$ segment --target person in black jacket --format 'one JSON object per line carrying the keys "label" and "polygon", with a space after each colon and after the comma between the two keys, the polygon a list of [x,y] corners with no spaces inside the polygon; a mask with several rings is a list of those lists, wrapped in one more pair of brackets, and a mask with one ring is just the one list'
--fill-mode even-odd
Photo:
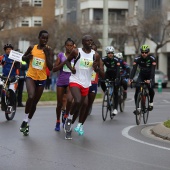
{"label": "person in black jacket", "polygon": [[20,64],[19,75],[18,85],[17,90],[17,99],[18,107],[24,107],[23,103],[22,102],[22,96],[24,85],[26,73],[25,73],[28,68],[28,66],[26,62],[24,61],[23,60]]}
{"label": "person in black jacket", "polygon": [[[141,53],[141,55],[140,55],[134,59],[133,66],[130,76],[129,83],[130,85],[132,81],[133,83],[133,79],[135,75],[138,65],[140,70],[137,80],[136,85],[135,97],[134,95],[135,100],[135,104],[136,104],[137,98],[137,96],[140,90],[140,86],[139,82],[146,81],[144,82],[148,83],[148,87],[150,99],[149,104],[149,110],[152,111],[153,109],[153,101],[154,95],[155,93],[153,88],[154,88],[155,70],[156,64],[156,60],[154,56],[149,53],[150,51],[150,49],[148,45],[142,45],[140,49]],[[132,113],[137,114],[136,111],[136,110]]]}
{"label": "person in black jacket", "polygon": [[[113,46],[110,46],[106,47],[106,54],[107,54],[103,59],[102,57],[103,64],[106,68],[105,75],[105,79],[113,80],[114,82],[114,110],[112,112],[113,115],[117,115],[118,113],[118,91],[120,80],[120,63],[119,59],[115,56],[115,50]],[[103,91],[104,93],[106,89],[106,85],[105,82],[101,82],[101,87]]]}

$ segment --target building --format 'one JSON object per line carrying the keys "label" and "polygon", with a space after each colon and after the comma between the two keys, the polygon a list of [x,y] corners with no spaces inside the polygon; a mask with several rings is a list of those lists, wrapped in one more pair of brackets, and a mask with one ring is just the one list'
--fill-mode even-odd
{"label": "building", "polygon": [[[56,8],[55,12],[56,18],[59,23],[64,22],[70,22],[75,23],[80,26],[83,33],[85,33],[89,32],[98,36],[98,40],[100,43],[100,47],[102,47],[102,42],[103,22],[103,0],[56,0]],[[128,0],[108,0],[108,33],[111,38],[108,39],[108,45],[113,45],[118,49],[119,49],[125,44],[121,44],[123,38],[122,34],[125,24],[126,16],[128,12]]]}
{"label": "building", "polygon": [[[166,23],[169,23],[169,28],[166,30],[165,35],[167,41],[168,39],[169,43],[165,44],[163,47],[158,50],[157,65],[158,69],[162,71],[166,74],[168,75],[168,79],[170,79],[170,38],[169,34],[170,30],[170,1],[168,0],[129,0],[129,13],[128,18],[131,22],[132,26],[137,27],[138,25],[138,17],[139,17],[138,11],[140,8],[143,12],[143,16],[140,16],[147,20],[147,18],[151,13],[153,11],[158,11],[163,14],[164,14]],[[160,24],[155,25],[155,30],[151,30],[151,32],[156,32],[156,28],[158,32],[156,35],[152,34],[152,40],[148,39],[147,38],[141,43],[143,44],[147,44],[150,46],[151,52],[152,53],[154,54],[156,46],[156,44],[151,40],[157,41],[158,43],[161,42],[163,29],[165,28],[163,22],[162,23],[163,19],[160,21]],[[129,56],[128,57],[128,61],[130,64],[135,55],[135,48],[133,43],[132,40],[129,40],[128,43],[125,44],[125,55]]]}
{"label": "building", "polygon": [[26,16],[19,19],[15,23],[9,22],[8,23],[3,30],[0,31],[1,42],[0,46],[3,47],[4,44],[12,42],[15,48],[16,49],[20,49],[20,51],[25,52],[25,50],[29,47],[27,46],[38,38],[38,34],[41,29],[48,29],[52,22],[53,24],[55,20],[55,0],[50,0],[50,4],[48,0],[22,0],[20,1],[20,5],[23,9],[26,6],[30,6],[33,8],[30,12],[30,16]]}

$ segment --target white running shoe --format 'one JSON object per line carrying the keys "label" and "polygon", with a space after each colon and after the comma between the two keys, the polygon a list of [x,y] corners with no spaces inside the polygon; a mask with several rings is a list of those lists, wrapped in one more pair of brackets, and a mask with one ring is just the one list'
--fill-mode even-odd
{"label": "white running shoe", "polygon": [[117,115],[118,113],[118,112],[115,108],[112,113],[112,114]]}

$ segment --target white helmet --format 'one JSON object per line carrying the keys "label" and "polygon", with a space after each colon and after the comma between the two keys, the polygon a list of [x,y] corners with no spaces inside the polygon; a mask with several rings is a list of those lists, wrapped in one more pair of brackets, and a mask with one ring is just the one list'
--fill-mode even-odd
{"label": "white helmet", "polygon": [[108,48],[107,46],[105,50],[106,52],[107,53],[111,52],[114,53],[115,51],[115,50],[113,46],[108,46]]}
{"label": "white helmet", "polygon": [[120,59],[123,59],[123,57],[122,53],[116,53],[115,56]]}

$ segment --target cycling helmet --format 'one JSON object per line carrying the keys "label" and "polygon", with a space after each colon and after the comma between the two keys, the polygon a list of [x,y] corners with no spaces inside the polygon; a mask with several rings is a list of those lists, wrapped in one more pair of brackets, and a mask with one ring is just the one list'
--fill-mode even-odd
{"label": "cycling helmet", "polygon": [[113,46],[110,46],[106,47],[106,51],[105,49],[106,53],[112,52],[113,54],[115,51],[114,47]]}
{"label": "cycling helmet", "polygon": [[8,47],[9,48],[13,49],[13,46],[10,44],[6,44],[5,46],[4,44],[4,49],[5,51]]}
{"label": "cycling helmet", "polygon": [[150,50],[149,46],[145,44],[144,46],[143,44],[140,48],[140,51],[143,52],[149,52]]}
{"label": "cycling helmet", "polygon": [[124,58],[123,57],[122,53],[116,53],[115,56],[120,59]]}

